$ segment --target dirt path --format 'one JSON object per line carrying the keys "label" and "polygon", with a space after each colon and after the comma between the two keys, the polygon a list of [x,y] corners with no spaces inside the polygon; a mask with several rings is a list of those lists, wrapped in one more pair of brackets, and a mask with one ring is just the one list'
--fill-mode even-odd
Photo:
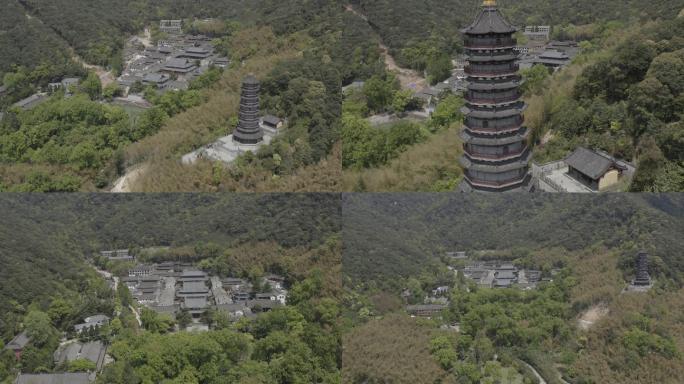
{"label": "dirt path", "polygon": [[142,164],[142,165],[135,166],[127,170],[126,174],[117,179],[110,191],[112,193],[124,193],[133,192],[132,189],[133,184],[143,175],[146,170],[146,165]]}
{"label": "dirt path", "polygon": [[112,83],[116,80],[111,70],[109,71],[100,66],[89,64],[86,62],[79,56],[74,52],[72,52],[72,59],[77,62],[81,64],[85,69],[94,71],[98,76],[103,87],[104,87]]}
{"label": "dirt path", "polygon": [[130,305],[129,307],[130,309],[134,314],[139,326],[142,327],[142,323],[140,315],[136,308],[134,306]]}
{"label": "dirt path", "polygon": [[534,367],[529,364],[525,362],[523,362],[533,373],[537,378],[539,380],[539,384],[547,384],[547,382],[545,380],[538,372]]}
{"label": "dirt path", "polygon": [[350,12],[357,16],[361,18],[365,21],[368,22],[368,17],[355,10],[351,4],[347,4],[345,7],[346,11]]}
{"label": "dirt path", "polygon": [[578,321],[578,325],[581,330],[587,330],[591,328],[594,324],[609,313],[609,309],[603,304],[598,304],[593,306],[583,313],[580,317]]}
{"label": "dirt path", "polygon": [[[68,41],[64,40],[59,33],[51,27],[43,23],[43,21],[38,17],[38,22],[47,28],[52,29],[55,33],[67,45],[70,47],[71,55],[72,59],[82,65],[87,69],[95,71],[99,77],[103,87],[115,81],[115,79],[111,71],[107,71],[103,68],[99,66],[93,65],[87,63],[79,56],[76,53],[70,45]],[[18,3],[24,8],[27,19],[32,20],[34,17],[31,15],[23,2],[19,1]]]}
{"label": "dirt path", "polygon": [[404,68],[398,66],[394,58],[390,55],[388,47],[381,43],[379,44],[385,63],[387,69],[395,73],[401,84],[402,88],[407,89],[420,90],[428,86],[425,78],[419,75],[416,71]]}
{"label": "dirt path", "polygon": [[[394,57],[390,54],[387,46],[380,42],[379,47],[383,56],[385,64],[387,69],[395,73],[401,84],[402,88],[407,89],[420,90],[428,86],[425,78],[421,76],[418,72],[398,66]],[[348,12],[352,13],[367,22],[368,22],[368,17],[354,9],[352,5],[348,4],[345,8]]]}
{"label": "dirt path", "polygon": [[145,28],[144,30],[143,37],[140,37],[140,40],[143,45],[147,48],[152,46],[151,41],[152,40],[151,36],[151,32],[149,28]]}

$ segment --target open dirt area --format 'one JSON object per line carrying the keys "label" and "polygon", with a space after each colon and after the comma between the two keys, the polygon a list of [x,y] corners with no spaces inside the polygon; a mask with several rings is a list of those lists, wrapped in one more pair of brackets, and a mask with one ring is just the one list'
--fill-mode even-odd
{"label": "open dirt area", "polygon": [[[379,43],[379,47],[384,58],[385,65],[388,70],[394,72],[399,80],[403,89],[407,89],[420,90],[427,87],[427,80],[416,71],[404,68],[398,66],[394,58],[390,55],[388,47],[382,43]],[[364,15],[355,9],[351,4],[346,5],[346,10],[351,13],[368,22],[368,18]]]}
{"label": "open dirt area", "polygon": [[387,69],[395,73],[400,82],[403,89],[420,90],[428,86],[425,78],[419,75],[416,71],[404,68],[398,66],[394,58],[389,53],[388,47],[381,43],[380,48],[382,52]]}
{"label": "open dirt area", "polygon": [[138,165],[127,170],[126,174],[120,177],[114,184],[110,192],[115,193],[123,193],[132,192],[132,186],[135,182],[146,170],[146,165]]}
{"label": "open dirt area", "polygon": [[582,314],[578,320],[578,324],[579,328],[583,330],[587,330],[591,328],[594,323],[598,321],[609,313],[609,309],[603,304],[598,304],[591,307],[586,311]]}

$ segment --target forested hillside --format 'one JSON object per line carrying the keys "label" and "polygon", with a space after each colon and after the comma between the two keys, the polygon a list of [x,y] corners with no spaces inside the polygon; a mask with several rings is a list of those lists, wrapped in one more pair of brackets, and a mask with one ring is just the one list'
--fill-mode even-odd
{"label": "forested hillside", "polygon": [[556,136],[541,148],[536,155],[539,161],[561,158],[579,145],[599,148],[638,165],[638,171],[630,187],[634,191],[671,192],[684,190],[684,168],[682,112],[684,108],[684,41],[684,16],[673,20],[660,21],[632,28],[624,32],[618,30],[613,34],[622,39],[620,44],[586,55],[564,73],[560,73],[540,88],[540,97],[533,99],[533,122],[542,110],[540,122],[535,123],[539,136],[546,131]]}
{"label": "forested hillside", "polygon": [[647,249],[662,259],[663,264],[658,271],[681,284],[684,279],[684,260],[679,253],[683,245],[680,234],[684,229],[683,200],[676,195],[616,195],[594,196],[585,195],[481,196],[444,196],[436,194],[404,195],[344,195],[344,272],[358,282],[391,279],[395,276],[414,275],[436,263],[446,251],[463,250],[469,251],[484,250],[518,249],[520,256],[527,251],[558,247],[573,251],[584,249],[596,244],[624,250],[626,258],[632,258],[636,249]]}
{"label": "forested hillside", "polygon": [[197,195],[136,195],[127,197],[111,195],[60,195],[50,196],[15,194],[8,194],[0,199],[0,209],[2,213],[0,259],[3,267],[0,271],[0,289],[2,312],[0,333],[6,341],[18,325],[13,305],[22,307],[48,299],[55,292],[80,289],[79,277],[92,275],[84,265],[85,259],[101,249],[158,246],[193,246],[204,243],[214,243],[224,248],[237,246],[247,243],[271,242],[279,246],[312,248],[322,245],[340,229],[340,209],[338,196],[321,194],[297,195],[225,195],[221,196]]}
{"label": "forested hillside", "polygon": [[[146,169],[130,189],[137,191],[185,191],[248,190],[252,191],[297,190],[332,191],[339,181],[339,151],[333,150],[339,136],[342,80],[370,71],[375,62],[348,66],[352,60],[374,52],[357,52],[357,47],[368,43],[360,40],[359,31],[344,30],[350,17],[336,1],[294,2],[225,0],[217,2],[128,1],[89,3],[70,1],[65,4],[36,0],[22,3],[23,9],[18,8],[15,16],[38,22],[46,36],[53,36],[65,54],[64,64],[60,64],[46,56],[44,65],[36,66],[36,58],[23,66],[9,66],[3,80],[8,90],[1,103],[7,106],[68,74],[85,78],[78,90],[90,99],[59,100],[59,94],[31,111],[8,110],[0,128],[0,190],[45,192],[107,189],[129,170]],[[147,91],[144,96],[155,106],[141,114],[100,105],[101,101],[111,101],[118,89],[99,85],[70,57],[72,51],[85,61],[119,71],[123,41],[134,33],[141,33],[144,27],[155,26],[162,18],[181,18],[188,30],[195,33],[193,20],[210,17],[235,27],[212,36],[218,49],[226,52],[236,64],[222,73],[212,70],[193,83],[188,91],[158,95]],[[254,156],[247,154],[233,168],[205,162],[193,167],[183,167],[178,163],[181,156],[230,133],[234,127],[239,103],[239,82],[250,71],[263,81],[262,110],[287,119],[289,128],[286,134]],[[76,22],[66,22],[69,12],[82,15]],[[10,41],[11,53],[18,41]]]}
{"label": "forested hillside", "polygon": [[[456,383],[493,383],[500,382],[570,384],[604,383],[608,384],[677,383],[684,372],[682,361],[684,341],[680,319],[684,316],[681,304],[684,299],[681,233],[684,229],[684,201],[679,195],[578,195],[488,196],[412,194],[378,195],[346,195],[343,201],[343,270],[347,290],[345,315],[353,325],[344,334],[343,381],[356,384],[377,382]],[[534,287],[488,288],[465,277],[462,271],[473,260],[506,260],[521,268],[539,269],[546,278]],[[630,292],[624,289],[634,275],[634,259],[639,249],[650,253],[650,275],[656,282],[649,292]],[[443,309],[428,315],[411,312],[407,304],[444,303]],[[454,260],[445,256],[446,251],[467,251],[470,260]],[[435,293],[438,286],[447,293]]]}
{"label": "forested hillside", "polygon": [[258,22],[263,25],[279,25],[279,33],[290,33],[301,29],[303,21],[320,12],[320,7],[304,7],[302,2],[284,7],[282,3],[269,0],[250,1],[236,0],[222,0],[209,2],[157,0],[148,1],[134,0],[95,1],[79,0],[3,0],[2,31],[10,31],[10,36],[21,37],[21,44],[16,40],[3,41],[0,46],[5,53],[0,64],[0,75],[12,69],[12,65],[24,65],[30,69],[42,63],[51,64],[59,62],[56,58],[69,53],[68,46],[91,64],[121,66],[120,51],[128,34],[141,32],[147,23],[164,19],[188,19],[211,17],[221,19],[237,18],[246,25]]}
{"label": "forested hillside", "polygon": [[[429,0],[419,3],[408,0],[352,0],[348,2],[369,18],[370,23],[402,66],[423,69],[425,57],[421,59],[421,54],[431,53],[435,48],[452,52],[459,50],[461,43],[459,30],[471,22],[479,9],[482,1],[472,0],[463,0],[449,1]],[[596,2],[589,0],[572,1],[568,0],[553,1],[537,0],[516,1],[512,0],[499,0],[498,4],[503,13],[516,25],[551,25],[559,27],[575,26],[614,20],[628,21],[661,18],[670,19],[676,17],[684,6],[684,0],[662,0],[651,2],[636,0],[623,1],[615,0]],[[565,28],[556,28],[558,34]],[[572,27],[566,32],[573,31]]]}
{"label": "forested hillside", "polygon": [[[59,343],[61,334],[94,313],[116,314],[110,326],[103,327],[98,333],[116,361],[108,365],[98,379],[102,383],[176,382],[181,383],[222,383],[226,376],[238,382],[256,375],[262,383],[310,382],[339,383],[340,342],[336,329],[340,289],[340,196],[323,194],[287,195],[51,195],[7,194],[0,199],[0,211],[4,212],[0,232],[0,348],[20,331],[25,330],[33,338],[18,365],[12,352],[0,349],[0,382],[10,382],[19,369],[25,373],[59,371],[51,357]],[[129,305],[135,305],[126,286],[121,283],[115,293],[89,264],[110,268],[115,274],[126,273],[127,264],[111,265],[97,255],[101,249],[129,248],[138,254],[145,247],[155,247],[220,276],[261,276],[265,273],[277,273],[284,277],[289,289],[288,306],[276,309],[252,322],[245,319],[236,325],[215,311],[206,316],[212,330],[206,333],[168,333],[174,321],[142,308],[140,325]],[[141,260],[153,261],[153,257],[140,254]],[[136,359],[145,354],[147,359]]]}

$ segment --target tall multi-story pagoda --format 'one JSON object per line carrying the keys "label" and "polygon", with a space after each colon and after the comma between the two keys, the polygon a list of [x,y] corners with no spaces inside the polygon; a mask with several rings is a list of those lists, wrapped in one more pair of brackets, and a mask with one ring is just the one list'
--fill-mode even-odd
{"label": "tall multi-story pagoda", "polygon": [[648,254],[645,252],[639,252],[636,263],[636,277],[634,281],[633,280],[633,285],[638,286],[650,286],[652,281],[648,272]]}
{"label": "tall multi-story pagoda", "polygon": [[497,8],[495,0],[485,0],[481,10],[473,24],[462,30],[468,63],[465,69],[469,85],[465,97],[466,104],[463,110],[465,117],[464,127],[461,134],[464,144],[464,154],[460,160],[465,170],[464,181],[461,185],[461,191],[486,191],[491,192],[520,191],[529,189],[530,179],[528,165],[531,155],[527,142],[528,131],[524,124],[523,112],[525,107],[519,87],[522,80],[518,72],[516,40],[512,35],[518,30],[504,18]]}
{"label": "tall multi-story pagoda", "polygon": [[238,143],[243,144],[259,144],[263,139],[263,132],[259,123],[259,95],[260,85],[257,79],[252,75],[248,75],[243,81],[242,86],[239,113],[239,120],[238,125],[233,133],[233,140]]}

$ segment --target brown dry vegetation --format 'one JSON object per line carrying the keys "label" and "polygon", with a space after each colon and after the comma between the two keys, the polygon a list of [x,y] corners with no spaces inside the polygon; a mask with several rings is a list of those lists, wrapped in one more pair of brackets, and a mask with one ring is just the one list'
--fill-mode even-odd
{"label": "brown dry vegetation", "polygon": [[573,273],[577,277],[578,283],[572,290],[573,305],[577,308],[584,308],[593,304],[604,303],[610,303],[616,298],[624,287],[625,283],[622,274],[617,267],[618,259],[619,255],[614,251],[592,248],[573,256]]}
{"label": "brown dry vegetation", "polygon": [[437,331],[433,330],[430,326],[417,324],[420,320],[412,319],[403,314],[394,314],[378,320],[373,320],[353,330],[344,337],[343,342],[342,383],[413,383],[417,384],[452,383],[454,379],[443,370],[432,356],[429,349],[430,340]]}
{"label": "brown dry vegetation", "polygon": [[610,306],[610,314],[594,325],[587,335],[587,348],[582,352],[572,368],[583,376],[593,378],[595,382],[608,384],[679,383],[684,375],[684,365],[681,358],[668,359],[658,354],[649,354],[642,357],[629,352],[620,343],[620,335],[629,325],[630,319],[640,314],[646,315],[650,320],[654,329],[660,331],[665,330],[673,339],[679,351],[684,351],[684,289],[675,292],[659,293],[652,291],[646,294],[622,294]]}
{"label": "brown dry vegetation", "polygon": [[608,311],[608,315],[602,317],[592,325],[591,329],[584,331],[580,330],[580,340],[583,344],[574,363],[568,366],[560,365],[561,369],[566,369],[576,373],[579,377],[590,378],[592,382],[608,384],[681,383],[679,378],[684,377],[684,365],[681,358],[668,359],[658,354],[652,353],[642,357],[627,349],[622,345],[623,334],[637,323],[635,319],[642,315],[648,319],[650,332],[671,336],[681,354],[684,349],[684,290],[669,292],[659,292],[654,289],[648,293],[621,293],[626,284],[618,265],[619,254],[615,251],[596,246],[574,253],[557,252],[552,250],[533,257],[547,263],[564,262],[572,269],[576,284],[572,289],[571,300],[574,308],[579,311],[592,305],[599,304]]}
{"label": "brown dry vegetation", "polygon": [[310,275],[313,270],[317,269],[323,272],[325,282],[322,287],[326,290],[323,295],[337,297],[341,291],[341,241],[337,238],[332,238],[325,243],[315,248],[307,247],[299,247],[285,248],[274,242],[260,242],[245,244],[229,250],[224,255],[226,262],[238,271],[247,272],[254,268],[259,268],[263,271],[272,270],[276,268],[286,275],[302,280]]}
{"label": "brown dry vegetation", "polygon": [[240,175],[229,172],[228,167],[217,163],[201,162],[194,165],[184,165],[180,163],[180,156],[230,133],[233,129],[227,125],[229,118],[236,116],[239,103],[239,91],[242,78],[250,73],[263,78],[278,62],[298,57],[310,42],[303,34],[285,38],[277,38],[269,28],[242,30],[232,40],[231,45],[235,57],[245,57],[244,66],[226,71],[218,83],[205,93],[208,102],[172,117],[158,133],[130,146],[126,152],[127,167],[145,162],[147,171],[132,185],[132,191],[146,192],[201,191],[331,191],[338,190],[340,164],[339,149],[318,163],[301,169],[292,175],[276,178],[268,171],[246,167]]}
{"label": "brown dry vegetation", "polygon": [[342,187],[344,191],[390,192],[407,191],[431,191],[454,190],[463,172],[458,164],[458,159],[462,152],[462,144],[458,136],[459,126],[455,125],[450,128],[433,135],[425,142],[413,146],[383,167],[360,170],[344,170],[342,177]]}
{"label": "brown dry vegetation", "polygon": [[572,257],[572,267],[578,283],[573,289],[572,300],[576,307],[599,303],[606,303],[609,314],[596,322],[586,334],[586,347],[580,351],[579,356],[570,369],[583,377],[590,378],[595,382],[610,384],[665,383],[681,383],[680,377],[684,377],[684,365],[681,358],[668,359],[658,354],[652,353],[642,357],[626,349],[622,343],[622,334],[635,325],[634,319],[642,315],[648,318],[650,332],[663,333],[671,337],[680,352],[684,350],[684,290],[669,292],[661,292],[655,289],[647,293],[620,293],[626,284],[621,272],[617,267],[618,257],[616,252],[603,249],[592,249]]}

